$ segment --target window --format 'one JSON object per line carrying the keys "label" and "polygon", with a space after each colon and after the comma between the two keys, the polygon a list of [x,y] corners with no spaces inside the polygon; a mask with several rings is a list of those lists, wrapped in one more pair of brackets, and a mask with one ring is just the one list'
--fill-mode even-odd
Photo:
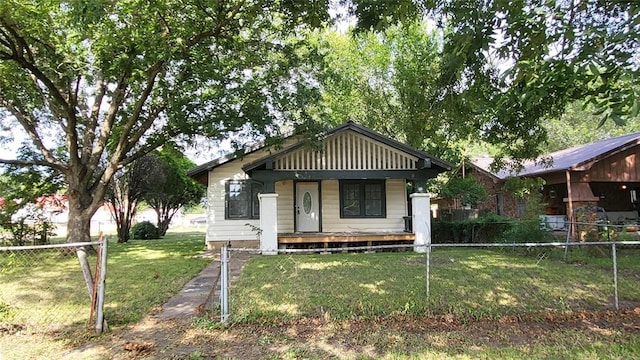
{"label": "window", "polygon": [[517,203],[518,213],[518,217],[522,217],[525,215],[526,207],[526,202],[524,199],[520,198],[518,198]]}
{"label": "window", "polygon": [[259,219],[259,204],[258,195],[262,190],[262,184],[260,183],[249,180],[231,180],[226,182],[226,198],[225,219]]}
{"label": "window", "polygon": [[385,180],[342,180],[340,183],[340,212],[341,218],[382,218],[386,217],[386,203]]}

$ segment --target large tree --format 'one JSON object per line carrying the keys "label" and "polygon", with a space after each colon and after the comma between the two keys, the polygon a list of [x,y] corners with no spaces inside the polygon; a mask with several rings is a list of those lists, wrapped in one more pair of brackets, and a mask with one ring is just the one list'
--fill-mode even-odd
{"label": "large tree", "polygon": [[342,0],[358,20],[358,29],[380,29],[399,21],[417,17],[429,20],[443,32],[441,67],[436,75],[439,93],[435,99],[472,99],[477,113],[474,126],[481,130],[482,139],[502,147],[505,154],[518,158],[535,157],[538,152],[538,144],[547,140],[547,134],[541,122],[544,118],[561,114],[569,104],[576,100],[585,101],[592,105],[598,117],[593,126],[609,121],[621,124],[638,115],[640,107],[639,81],[640,63],[640,2],[625,0],[598,1],[594,0],[527,0],[515,1],[493,0],[407,0],[371,2],[362,0]]}
{"label": "large tree", "polygon": [[437,79],[441,69],[441,38],[437,32],[428,30],[425,22],[416,21],[389,27],[383,31],[366,31],[353,34],[343,34],[331,31],[318,35],[317,45],[323,54],[325,67],[319,76],[322,92],[321,108],[324,112],[321,119],[335,125],[349,119],[365,125],[387,135],[452,161],[458,161],[460,144],[470,137],[479,138],[480,131],[475,120],[476,112],[470,97],[458,97],[440,98],[441,90]]}
{"label": "large tree", "polygon": [[[49,1],[4,0],[0,3],[0,123],[3,129],[0,142],[27,137],[17,158],[0,160],[4,164],[47,167],[64,176],[69,203],[68,241],[90,241],[90,219],[103,201],[108,184],[116,172],[165,143],[175,140],[188,140],[194,133],[219,140],[236,131],[259,134],[275,130],[274,122],[290,119],[289,104],[303,104],[305,79],[297,69],[302,58],[309,59],[311,55],[297,50],[305,28],[321,25],[327,15],[327,0],[287,1],[231,1],[178,0],[154,1],[141,0]],[[299,110],[295,112],[297,118],[304,116]]]}

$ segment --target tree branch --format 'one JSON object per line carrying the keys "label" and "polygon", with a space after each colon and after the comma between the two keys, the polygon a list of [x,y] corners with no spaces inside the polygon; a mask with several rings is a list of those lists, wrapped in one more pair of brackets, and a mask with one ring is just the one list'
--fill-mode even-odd
{"label": "tree branch", "polygon": [[0,164],[15,165],[23,167],[28,166],[43,166],[56,169],[62,173],[64,169],[60,168],[57,164],[52,164],[45,160],[35,160],[13,159],[0,159]]}
{"label": "tree branch", "polygon": [[40,96],[43,102],[51,112],[54,121],[58,123],[66,134],[66,124],[62,120],[58,109],[55,105],[51,103],[50,99],[42,87],[38,83],[38,79],[32,74],[29,75],[34,84],[35,89],[37,89]]}
{"label": "tree branch", "polygon": [[[193,36],[187,43],[187,47],[191,47],[196,45],[206,38],[219,36],[222,31],[223,27],[231,21],[240,11],[247,2],[243,0],[236,5],[231,11],[228,16],[225,16],[221,19],[215,18],[218,22],[217,26],[212,29],[208,31],[204,31]],[[206,14],[209,15],[208,11],[202,11]],[[201,10],[203,10],[201,5],[199,6]]]}
{"label": "tree branch", "polygon": [[126,166],[143,157],[147,155],[160,146],[165,143],[166,139],[162,138],[158,138],[158,139],[147,143],[140,148],[133,154],[127,157],[121,161],[122,166]]}
{"label": "tree branch", "polygon": [[[11,26],[4,18],[0,18],[0,23],[8,32],[9,37],[7,41],[13,40],[11,48],[13,54],[8,60],[13,60],[21,67],[29,71],[40,81],[41,81],[50,92],[53,98],[69,113],[69,104],[53,81],[39,68],[35,64],[32,53],[26,40],[20,35],[18,31]],[[29,57],[29,60],[23,56],[25,51]]]}
{"label": "tree branch", "polygon": [[158,117],[166,108],[166,104],[162,104],[154,110],[148,114],[147,118],[128,139],[128,143],[126,145],[126,149],[125,153],[131,149],[137,144],[144,134],[151,126]]}
{"label": "tree branch", "polygon": [[44,159],[40,165],[44,165],[56,169],[63,173],[66,173],[68,169],[46,148],[36,129],[35,125],[33,125],[34,120],[11,103],[8,101],[0,94],[0,104],[7,108],[12,115],[14,115],[20,124],[25,130],[35,146],[37,147]]}
{"label": "tree branch", "polygon": [[[157,61],[150,69],[145,89],[136,102],[134,112],[122,129],[121,136],[115,149],[103,173],[92,186],[94,195],[92,203],[97,205],[105,195],[108,184],[108,181],[123,164],[122,161],[128,151],[128,135],[139,118],[143,108],[153,89],[155,84],[155,79],[163,67],[164,61]],[[107,141],[118,109],[124,100],[124,92],[126,88],[126,80],[129,74],[124,74],[117,90],[122,97],[121,101],[113,101],[108,118],[101,128],[100,144],[95,146],[93,152],[92,160],[96,165]]]}
{"label": "tree branch", "polygon": [[100,108],[102,104],[106,90],[102,73],[100,72],[97,74],[96,91],[92,108],[90,112],[86,115],[87,119],[86,127],[83,144],[83,152],[81,160],[84,163],[88,163],[90,158],[92,146],[96,136],[96,132],[98,124]]}
{"label": "tree branch", "polygon": [[[100,161],[105,147],[107,143],[120,106],[124,103],[127,86],[127,81],[131,73],[130,67],[128,67],[120,78],[116,89],[115,89],[109,110],[100,128],[97,142],[93,146],[88,166],[89,169],[95,169]],[[99,107],[94,114],[94,118],[91,122],[97,125],[99,113]],[[106,91],[104,88],[102,92]]]}
{"label": "tree branch", "polygon": [[[121,135],[112,157],[117,162],[123,160],[126,154],[130,149],[129,143],[130,143],[129,137],[135,125],[138,121],[141,115],[144,105],[148,99],[155,85],[157,76],[160,72],[165,62],[161,60],[155,63],[150,69],[145,88],[140,96],[136,101],[132,115],[129,118],[127,122],[123,127]],[[141,125],[139,129],[144,133],[151,124],[147,125],[148,121]],[[148,126],[145,129],[144,126]]]}

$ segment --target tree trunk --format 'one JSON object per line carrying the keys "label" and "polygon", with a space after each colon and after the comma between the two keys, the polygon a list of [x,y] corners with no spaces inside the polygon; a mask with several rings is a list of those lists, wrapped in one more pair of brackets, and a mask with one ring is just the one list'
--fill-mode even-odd
{"label": "tree trunk", "polygon": [[117,227],[118,243],[127,243],[130,238],[131,223],[130,219],[129,221],[124,221],[117,223]]}
{"label": "tree trunk", "polygon": [[[92,202],[92,195],[88,189],[75,188],[71,185],[78,185],[70,183],[68,194],[69,208],[69,216],[67,224],[67,234],[66,243],[87,242],[91,241],[90,231],[91,219],[99,207]],[[76,252],[89,295],[92,296],[93,286],[93,278],[91,272],[91,267],[88,260],[87,253],[90,247],[87,246],[83,247],[79,247]]]}
{"label": "tree trunk", "polygon": [[116,219],[116,224],[118,240],[118,243],[127,243],[130,238],[130,233],[132,220],[133,216],[129,214],[129,212],[116,209],[114,214],[117,214]]}
{"label": "tree trunk", "polygon": [[165,236],[167,232],[171,222],[172,218],[178,210],[174,209],[155,208],[155,213],[156,211],[158,221],[157,222],[157,226],[160,231],[161,236]]}
{"label": "tree trunk", "polygon": [[161,236],[165,236],[169,226],[170,219],[168,219],[165,213],[156,211],[158,216],[158,222],[157,224],[160,231]]}
{"label": "tree trunk", "polygon": [[96,211],[90,213],[85,209],[79,209],[72,203],[71,196],[69,199],[69,216],[67,226],[67,236],[66,240],[68,243],[83,242],[91,242],[90,231],[90,226],[91,218]]}

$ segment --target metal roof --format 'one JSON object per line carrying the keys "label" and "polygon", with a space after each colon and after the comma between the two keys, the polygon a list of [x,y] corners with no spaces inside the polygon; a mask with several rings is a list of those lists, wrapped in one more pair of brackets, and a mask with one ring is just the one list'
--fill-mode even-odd
{"label": "metal roof", "polygon": [[640,144],[640,132],[638,132],[569,148],[544,155],[535,160],[525,161],[521,170],[517,173],[512,171],[504,170],[496,172],[490,170],[492,159],[484,157],[480,158],[472,159],[473,164],[482,169],[489,172],[500,179],[504,179],[511,176],[533,176],[553,172],[569,170],[580,171],[588,170],[595,162],[636,145]]}

